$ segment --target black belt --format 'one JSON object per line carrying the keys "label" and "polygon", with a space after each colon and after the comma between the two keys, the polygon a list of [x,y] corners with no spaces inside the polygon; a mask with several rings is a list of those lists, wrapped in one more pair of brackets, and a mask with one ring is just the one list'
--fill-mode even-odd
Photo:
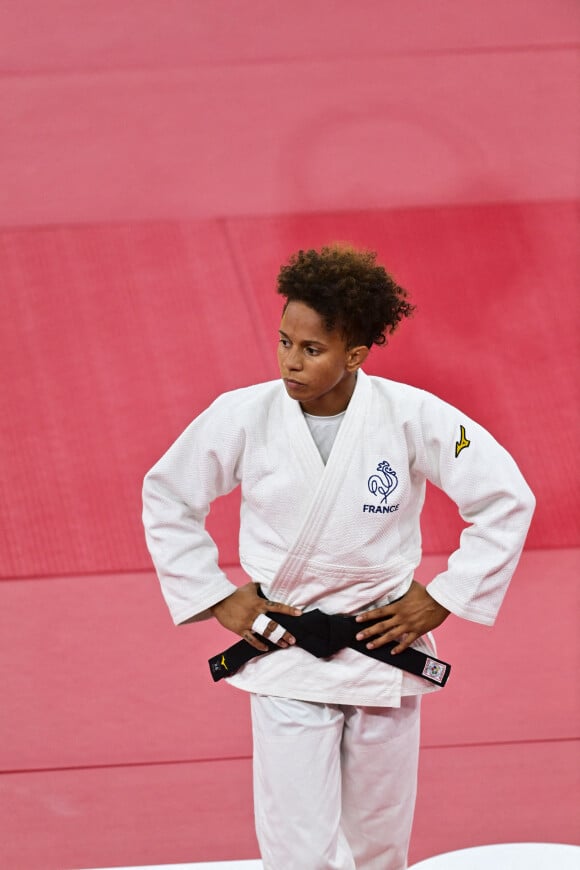
{"label": "black belt", "polygon": [[[367,649],[365,641],[356,641],[356,634],[364,628],[377,624],[381,619],[370,620],[363,624],[356,622],[355,616],[329,615],[316,609],[296,616],[267,611],[268,618],[282,625],[296,638],[296,644],[318,658],[327,658],[346,647],[399,668],[441,686],[446,684],[451,668],[449,664],[410,647],[394,656],[390,652],[399,644],[396,640],[374,649]],[[247,662],[252,658],[282,649],[264,637],[259,636],[269,648],[263,652],[242,640],[208,660],[214,682],[232,676]]]}

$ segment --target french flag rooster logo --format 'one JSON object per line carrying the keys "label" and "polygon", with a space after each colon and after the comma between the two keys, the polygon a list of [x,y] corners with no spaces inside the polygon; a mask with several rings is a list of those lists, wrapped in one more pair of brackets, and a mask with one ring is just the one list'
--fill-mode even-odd
{"label": "french flag rooster logo", "polygon": [[382,496],[381,504],[386,503],[388,496],[398,487],[398,478],[396,473],[387,461],[383,460],[377,465],[377,471],[381,474],[373,474],[368,480],[368,488],[372,495],[377,496]]}

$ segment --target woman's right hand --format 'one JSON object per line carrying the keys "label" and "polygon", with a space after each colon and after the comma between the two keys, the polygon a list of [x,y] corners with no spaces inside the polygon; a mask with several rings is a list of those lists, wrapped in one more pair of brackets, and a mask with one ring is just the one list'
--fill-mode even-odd
{"label": "woman's right hand", "polygon": [[267,652],[268,648],[259,638],[259,634],[275,643],[281,648],[285,648],[296,643],[293,635],[275,621],[266,616],[266,612],[278,612],[293,616],[301,616],[301,610],[284,604],[267,600],[258,595],[258,587],[256,583],[250,582],[210,608],[212,613],[222,626],[237,634],[258,650]]}

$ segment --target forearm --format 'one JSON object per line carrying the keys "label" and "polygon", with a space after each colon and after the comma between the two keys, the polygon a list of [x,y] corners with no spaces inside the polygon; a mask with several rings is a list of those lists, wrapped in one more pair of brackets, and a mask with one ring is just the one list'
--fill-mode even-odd
{"label": "forearm", "polygon": [[204,520],[208,508],[186,502],[186,494],[171,486],[171,478],[153,469],[145,479],[143,490],[143,521],[147,545],[160,582],[162,592],[175,625],[210,618],[209,608],[235,591],[237,587],[230,582],[218,564],[218,551],[215,543],[205,528]]}
{"label": "forearm", "polygon": [[535,500],[522,477],[510,482],[511,492],[501,494],[480,508],[462,514],[470,524],[462,533],[459,547],[451,556],[446,570],[437,575],[427,586],[427,590],[434,599],[462,618],[488,625],[493,625],[520,557],[533,512]]}

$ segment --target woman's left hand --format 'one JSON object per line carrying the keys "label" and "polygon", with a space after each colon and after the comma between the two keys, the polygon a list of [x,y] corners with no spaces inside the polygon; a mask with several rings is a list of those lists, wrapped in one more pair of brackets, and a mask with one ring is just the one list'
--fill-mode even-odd
{"label": "woman's left hand", "polygon": [[384,620],[356,634],[357,640],[370,640],[366,645],[369,649],[377,648],[389,642],[400,641],[391,654],[396,654],[406,649],[418,638],[437,627],[446,619],[450,611],[433,599],[422,585],[413,580],[407,593],[397,602],[371,610],[357,616],[356,621],[362,623],[374,619]]}

